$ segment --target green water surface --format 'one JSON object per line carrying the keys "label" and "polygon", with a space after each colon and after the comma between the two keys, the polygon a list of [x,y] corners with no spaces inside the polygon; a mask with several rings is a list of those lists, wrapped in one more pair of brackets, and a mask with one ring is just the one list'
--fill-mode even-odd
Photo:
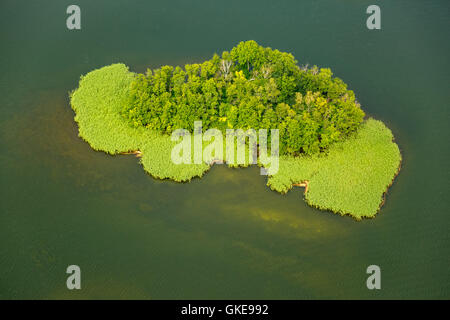
{"label": "green water surface", "polygon": [[[0,7],[0,299],[111,298],[179,299],[198,298],[308,299],[313,298],[450,298],[449,173],[449,30],[450,2],[446,0],[372,1],[365,0],[293,1],[136,1],[77,0],[82,16],[82,29],[74,32],[66,28],[66,9],[73,1],[33,1],[1,0]],[[215,166],[204,177],[185,184],[156,180],[147,175],[134,156],[110,156],[93,150],[77,136],[77,128],[69,105],[68,92],[77,87],[79,75],[115,62],[122,62],[139,72],[165,64],[176,65],[199,62],[248,39],[294,54],[299,63],[329,67],[353,89],[367,114],[383,121],[393,132],[403,156],[402,170],[387,194],[386,203],[376,218],[360,222],[308,207],[304,202],[301,187],[282,195],[271,191],[257,168],[237,169]],[[82,275],[82,290],[70,292],[66,287],[66,267],[72,264],[80,265]],[[366,288],[366,267],[373,264],[379,265],[382,273],[382,289],[371,291]],[[371,3],[381,6],[382,30],[366,29],[366,9]]]}

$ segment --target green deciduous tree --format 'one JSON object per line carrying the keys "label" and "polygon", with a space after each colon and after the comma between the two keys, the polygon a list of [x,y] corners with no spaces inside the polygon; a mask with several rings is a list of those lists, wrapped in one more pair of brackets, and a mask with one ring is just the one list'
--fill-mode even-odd
{"label": "green deciduous tree", "polygon": [[216,53],[211,59],[199,64],[186,64],[184,68],[167,66],[136,75],[130,87],[129,96],[124,102],[122,114],[129,122],[131,126],[137,127],[141,126],[167,134],[181,128],[193,131],[194,121],[203,121],[203,130],[210,128],[217,128],[224,131],[228,128],[240,129],[280,129],[280,150],[282,154],[312,154],[325,150],[333,143],[343,139],[356,130],[364,118],[364,114],[356,100],[354,94],[341,79],[334,77],[330,69],[324,68],[299,68],[292,54],[261,47],[254,40],[240,43],[229,52],[225,51],[219,57]]}

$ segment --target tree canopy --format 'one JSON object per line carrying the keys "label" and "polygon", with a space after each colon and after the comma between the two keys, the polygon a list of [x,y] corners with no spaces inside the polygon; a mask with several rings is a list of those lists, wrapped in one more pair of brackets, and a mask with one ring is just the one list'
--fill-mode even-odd
{"label": "tree canopy", "polygon": [[203,121],[203,129],[216,128],[224,131],[228,129],[279,129],[280,145],[280,153],[289,155],[312,154],[325,150],[333,143],[343,139],[358,128],[365,115],[356,99],[354,94],[341,79],[334,77],[330,69],[313,67],[299,67],[292,54],[262,47],[252,40],[240,43],[230,51],[223,52],[221,56],[215,54],[211,59],[199,64],[188,64],[183,67],[166,66],[153,70],[148,69],[145,74],[137,74],[130,87],[130,93],[124,104],[122,114],[133,127],[145,127],[167,134],[181,128],[193,131],[195,121]]}

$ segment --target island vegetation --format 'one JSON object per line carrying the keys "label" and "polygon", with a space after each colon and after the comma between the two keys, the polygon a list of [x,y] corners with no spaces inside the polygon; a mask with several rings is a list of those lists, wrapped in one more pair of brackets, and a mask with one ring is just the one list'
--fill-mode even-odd
{"label": "island vegetation", "polygon": [[284,193],[296,185],[306,186],[305,199],[310,205],[344,215],[348,214],[359,220],[364,217],[373,217],[378,211],[384,200],[384,195],[398,172],[401,160],[399,148],[393,141],[393,134],[382,122],[372,119],[364,119],[365,115],[353,93],[341,79],[332,76],[330,69],[299,67],[293,55],[259,46],[255,41],[248,41],[201,64],[187,65],[183,68],[167,66],[141,74],[132,73],[124,64],[115,64],[92,71],[80,79],[79,87],[70,94],[71,103],[79,129],[79,135],[90,144],[93,149],[113,154],[139,151],[140,161],[147,172],[157,178],[178,181],[188,181],[195,177],[200,177],[211,167],[211,161],[206,160],[199,164],[174,164],[171,160],[171,151],[175,144],[168,135],[178,128],[193,130],[194,121],[202,120],[204,128],[217,128],[224,130],[231,128],[278,128],[280,133],[280,155],[278,172],[268,177],[267,184],[273,190]]}
{"label": "island vegetation", "polygon": [[179,128],[193,130],[194,121],[202,121],[204,130],[211,128],[217,128],[224,131],[228,128],[255,129],[279,129],[280,141],[280,153],[295,156],[301,154],[313,154],[323,151],[336,141],[340,141],[356,130],[363,120],[364,114],[356,100],[354,94],[340,78],[333,77],[330,69],[314,67],[310,69],[306,67],[299,68],[292,54],[261,47],[254,41],[246,41],[239,44],[229,52],[225,51],[220,58],[216,53],[211,59],[199,64],[188,64],[182,67],[164,66],[155,70],[148,69],[146,74],[138,74],[131,84],[129,97],[122,110],[122,114],[133,127],[144,127],[168,134]]}

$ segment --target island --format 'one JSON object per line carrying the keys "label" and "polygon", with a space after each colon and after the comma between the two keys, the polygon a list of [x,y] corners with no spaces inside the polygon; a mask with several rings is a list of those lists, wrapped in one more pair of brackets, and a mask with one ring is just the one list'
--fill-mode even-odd
{"label": "island", "polygon": [[[276,141],[277,162],[276,171],[267,168],[267,186],[280,193],[286,193],[295,186],[304,187],[304,199],[311,206],[343,215],[349,215],[357,220],[374,217],[384,203],[385,194],[400,170],[401,154],[390,130],[381,121],[366,117],[352,90],[327,68],[300,66],[292,54],[260,46],[254,41],[246,41],[200,64],[188,64],[182,67],[163,66],[154,70],[148,69],[145,74],[131,72],[125,64],[119,63],[96,69],[81,77],[78,88],[70,93],[70,101],[79,129],[79,136],[90,144],[93,149],[111,154],[137,154],[146,172],[155,178],[186,182],[195,177],[202,177],[214,163],[226,163],[229,167],[256,165],[267,167],[263,161],[252,162],[250,156],[237,163],[224,158],[227,152],[214,152],[212,156],[197,161],[173,162],[173,151],[178,142],[173,139],[174,133],[180,130],[191,134],[197,130],[205,132],[213,128],[219,133],[234,129],[268,131],[267,144],[270,152],[274,151],[272,143]],[[239,143],[237,138],[230,148],[235,149]],[[211,146],[204,142],[201,146],[203,150]],[[262,145],[258,143],[256,153],[260,153]],[[198,129],[195,123],[202,123]]]}

